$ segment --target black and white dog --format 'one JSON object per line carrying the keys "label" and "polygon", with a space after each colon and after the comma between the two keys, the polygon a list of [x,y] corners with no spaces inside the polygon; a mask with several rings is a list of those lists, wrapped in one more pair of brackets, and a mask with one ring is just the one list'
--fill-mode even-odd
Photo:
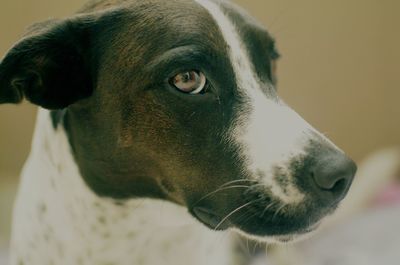
{"label": "black and white dog", "polygon": [[278,98],[274,85],[277,54],[273,40],[263,27],[232,3],[215,0],[100,0],[91,2],[76,15],[64,20],[53,20],[35,25],[25,37],[11,49],[0,64],[0,103],[18,103],[24,98],[40,106],[31,155],[23,171],[21,184],[15,210],[12,242],[11,265],[153,265],[157,264],[176,265],[234,264],[234,234],[267,242],[285,242],[294,240],[316,229],[323,217],[332,213],[348,190],[356,170],[354,163]]}

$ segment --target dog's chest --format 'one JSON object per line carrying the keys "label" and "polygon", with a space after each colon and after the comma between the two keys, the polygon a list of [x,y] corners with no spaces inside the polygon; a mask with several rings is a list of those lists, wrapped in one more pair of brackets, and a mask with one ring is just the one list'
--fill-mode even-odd
{"label": "dog's chest", "polygon": [[142,264],[211,264],[232,264],[231,241],[229,234],[211,231],[199,224],[187,213],[185,209],[170,203],[147,199],[138,199],[119,204],[114,201],[97,197],[85,185],[69,151],[68,141],[60,128],[55,132],[50,124],[48,111],[40,111],[31,155],[24,169],[15,211],[12,244],[11,265],[30,264],[58,265],[75,264],[123,265]]}

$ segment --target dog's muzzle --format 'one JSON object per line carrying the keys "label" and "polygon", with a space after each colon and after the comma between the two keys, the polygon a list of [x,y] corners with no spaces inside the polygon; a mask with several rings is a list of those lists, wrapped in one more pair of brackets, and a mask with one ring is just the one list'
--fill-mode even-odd
{"label": "dog's muzzle", "polygon": [[311,144],[305,155],[294,157],[289,160],[285,171],[279,165],[275,165],[273,178],[275,185],[279,185],[282,193],[290,194],[290,187],[294,188],[302,194],[302,199],[295,202],[286,202],[276,196],[269,186],[262,182],[264,178],[232,181],[236,186],[249,187],[238,189],[226,189],[216,193],[192,207],[191,212],[197,219],[212,229],[219,230],[234,228],[248,235],[262,239],[268,237],[282,238],[286,242],[288,238],[293,239],[298,235],[306,234],[316,229],[323,217],[333,212],[347,193],[351,185],[357,168],[354,162],[339,150],[327,145]]}

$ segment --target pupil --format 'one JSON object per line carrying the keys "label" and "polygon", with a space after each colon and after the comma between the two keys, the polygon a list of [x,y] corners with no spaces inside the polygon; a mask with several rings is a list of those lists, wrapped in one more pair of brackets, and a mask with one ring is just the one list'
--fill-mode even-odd
{"label": "pupil", "polygon": [[189,73],[185,73],[184,78],[184,82],[188,82],[190,79],[190,74]]}
{"label": "pupil", "polygon": [[184,75],[183,81],[185,82],[189,82],[191,80],[191,76],[190,72],[186,72]]}

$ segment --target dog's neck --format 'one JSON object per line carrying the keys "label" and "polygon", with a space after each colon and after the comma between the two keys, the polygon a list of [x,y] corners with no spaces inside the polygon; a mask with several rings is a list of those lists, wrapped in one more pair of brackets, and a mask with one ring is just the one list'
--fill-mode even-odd
{"label": "dog's neck", "polygon": [[11,265],[32,264],[55,264],[59,265],[74,264],[117,264],[122,265],[143,264],[195,264],[208,264],[212,261],[219,265],[230,264],[231,238],[226,232],[218,233],[202,226],[189,215],[185,208],[167,202],[148,199],[132,199],[122,204],[111,199],[98,197],[88,188],[82,179],[70,150],[70,146],[62,126],[56,129],[52,128],[49,112],[40,109],[31,153],[23,173],[15,211],[11,255]]}

